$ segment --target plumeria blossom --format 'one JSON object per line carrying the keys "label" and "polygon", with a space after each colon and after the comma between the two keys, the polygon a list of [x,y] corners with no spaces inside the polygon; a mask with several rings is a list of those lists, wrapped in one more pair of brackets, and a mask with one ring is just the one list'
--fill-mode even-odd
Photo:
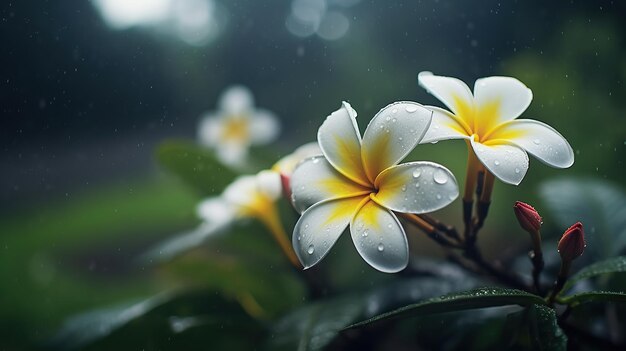
{"label": "plumeria blossom", "polygon": [[371,120],[362,139],[356,121],[356,111],[345,101],[341,108],[330,115],[318,130],[318,143],[324,155],[309,158],[300,163],[291,176],[292,201],[295,207],[302,215],[294,229],[292,243],[298,258],[305,268],[313,266],[325,256],[345,229],[349,226],[352,239],[358,252],[369,265],[383,272],[398,272],[407,266],[409,255],[407,240],[404,230],[394,212],[413,213],[424,213],[439,209],[449,204],[459,195],[455,177],[443,166],[429,162],[413,162],[398,164],[422,139],[431,121],[431,112],[415,102],[396,102],[384,108]]}
{"label": "plumeria blossom", "polygon": [[527,152],[549,166],[559,168],[568,168],[574,163],[574,154],[570,145],[560,133],[546,124],[535,120],[525,119],[517,119],[527,108],[532,100],[532,92],[520,81],[511,77],[488,77],[479,79],[475,82],[473,94],[465,83],[455,78],[434,75],[429,72],[421,72],[418,77],[419,84],[448,107],[450,111],[436,107],[426,106],[433,111],[433,120],[430,128],[421,142],[426,143],[450,139],[466,139],[480,162],[492,174],[503,182],[518,185],[524,177],[529,165]]}
{"label": "plumeria blossom", "polygon": [[314,156],[322,155],[322,152],[317,142],[310,142],[299,147],[292,153],[279,160],[272,168],[272,169],[280,174],[284,193],[288,199],[291,197],[290,178],[297,165],[304,159]]}
{"label": "plumeria blossom", "polygon": [[252,93],[246,88],[242,86],[234,86],[227,89],[220,97],[217,111],[206,113],[200,121],[198,136],[201,143],[216,150],[218,158],[227,165],[241,166],[247,157],[249,146],[266,144],[274,140],[278,135],[280,128],[278,121],[274,114],[266,110],[255,108]]}
{"label": "plumeria blossom", "polygon": [[165,260],[200,245],[211,237],[224,231],[237,221],[252,218],[256,218],[265,224],[275,237],[279,237],[289,251],[293,254],[279,219],[276,207],[276,202],[285,190],[285,178],[287,182],[297,164],[307,157],[323,154],[316,142],[302,145],[292,153],[282,158],[269,170],[262,171],[255,175],[247,175],[239,177],[224,189],[221,195],[208,198],[199,203],[196,209],[197,215],[203,221],[198,227],[191,231],[178,235],[153,249],[147,256],[151,259]]}
{"label": "plumeria blossom", "polygon": [[248,218],[254,218],[260,220],[272,231],[279,230],[283,232],[275,205],[276,200],[281,196],[282,190],[280,176],[276,171],[264,170],[255,175],[240,176],[225,188],[221,195],[208,198],[199,203],[196,210],[198,217],[203,221],[198,227],[188,232],[178,235],[162,244],[158,245],[146,255],[151,259],[167,260],[188,250],[198,246],[208,239],[230,227],[234,222]]}

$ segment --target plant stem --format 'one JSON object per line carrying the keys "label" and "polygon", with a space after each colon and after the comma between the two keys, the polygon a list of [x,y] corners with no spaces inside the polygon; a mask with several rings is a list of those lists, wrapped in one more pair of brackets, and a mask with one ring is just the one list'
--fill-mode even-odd
{"label": "plant stem", "polygon": [[550,295],[548,299],[548,304],[552,306],[556,297],[563,287],[567,279],[571,265],[571,261],[567,260],[562,260],[559,272],[553,288]]}
{"label": "plant stem", "polygon": [[422,230],[427,236],[441,245],[445,247],[452,248],[462,248],[462,245],[449,239],[439,230],[432,225],[427,221],[421,217],[415,214],[405,213],[397,213],[400,217],[407,220]]}

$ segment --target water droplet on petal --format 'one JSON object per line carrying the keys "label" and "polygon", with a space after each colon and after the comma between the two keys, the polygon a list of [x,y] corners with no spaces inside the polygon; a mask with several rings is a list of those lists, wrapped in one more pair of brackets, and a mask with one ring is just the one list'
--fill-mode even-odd
{"label": "water droplet on petal", "polygon": [[390,229],[392,228],[392,224],[390,223],[386,226]]}
{"label": "water droplet on petal", "polygon": [[405,108],[406,112],[411,113],[413,113],[417,111],[418,107],[414,105],[410,105]]}
{"label": "water droplet on petal", "polygon": [[393,117],[392,122],[396,123],[394,122],[397,122],[397,120],[398,119],[394,118]]}
{"label": "water droplet on petal", "polygon": [[500,165],[500,161],[496,160],[495,159],[494,163],[497,167],[498,166]]}
{"label": "water droplet on petal", "polygon": [[309,246],[307,251],[309,255],[312,255],[314,253],[314,249],[315,250],[313,245],[312,244],[310,245]]}
{"label": "water droplet on petal", "polygon": [[391,119],[390,115],[389,117],[388,115],[385,119],[386,121],[390,121]]}
{"label": "water droplet on petal", "polygon": [[396,114],[397,112],[397,108],[394,108],[392,111],[393,114]]}
{"label": "water droplet on petal", "polygon": [[417,169],[415,170],[414,170],[412,174],[414,178],[419,178],[421,174],[421,171]]}
{"label": "water droplet on petal", "polygon": [[384,250],[384,245],[381,243],[380,243],[377,248],[379,252],[385,251]]}
{"label": "water droplet on petal", "polygon": [[406,185],[403,185],[401,189],[404,193],[405,192],[407,188],[406,189]]}
{"label": "water droplet on petal", "polygon": [[539,145],[541,143],[539,139],[534,139],[533,142],[534,144]]}
{"label": "water droplet on petal", "polygon": [[320,159],[321,158],[314,158],[313,161],[314,164],[319,163]]}
{"label": "water droplet on petal", "polygon": [[369,235],[369,231],[368,230],[364,230],[362,234],[362,237],[367,237]]}
{"label": "water droplet on petal", "polygon": [[436,198],[440,200],[442,198],[441,194],[437,194],[436,197]]}
{"label": "water droplet on petal", "polygon": [[515,168],[515,173],[518,174],[520,173],[520,169],[519,168]]}
{"label": "water droplet on petal", "polygon": [[433,179],[437,184],[441,184],[442,185],[448,182],[448,178],[447,174],[443,171],[441,170],[437,170],[433,175]]}

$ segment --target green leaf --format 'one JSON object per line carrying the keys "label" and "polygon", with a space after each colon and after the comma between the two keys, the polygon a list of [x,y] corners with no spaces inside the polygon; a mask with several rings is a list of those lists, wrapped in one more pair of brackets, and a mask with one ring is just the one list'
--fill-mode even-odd
{"label": "green leaf", "polygon": [[383,288],[379,288],[363,294],[351,294],[321,301],[299,308],[278,321],[272,331],[272,337],[269,341],[268,349],[275,350],[321,350],[329,344],[349,325],[363,318],[368,318],[372,316],[410,302],[419,301],[434,296],[475,286],[477,281],[465,275],[465,279],[455,279],[440,277],[422,277],[388,283]]}
{"label": "green leaf", "polygon": [[501,339],[501,344],[503,348],[510,349],[521,349],[544,350],[550,351],[555,350],[565,350],[567,345],[567,337],[560,328],[557,323],[556,313],[552,308],[542,305],[532,305],[520,311],[508,315],[505,327]]}
{"label": "green leaf", "polygon": [[[190,292],[166,293],[141,301],[86,313],[72,318],[65,323],[61,330],[49,345],[53,348],[66,350],[79,348],[84,349],[110,350],[123,345],[125,349],[152,349],[156,345],[167,345],[168,349],[184,349],[197,348],[199,340],[203,342],[210,340],[211,348],[222,349],[245,342],[243,349],[252,349],[262,334],[264,329],[257,322],[246,314],[236,302],[224,299],[210,290]],[[203,331],[191,341],[188,336],[198,329]],[[247,337],[240,340],[235,338],[243,332]]]}
{"label": "green leaf", "polygon": [[567,337],[563,332],[558,325],[555,310],[549,307],[542,305],[534,305],[529,308],[530,332],[534,350],[561,351],[565,351],[567,346]]}
{"label": "green leaf", "polygon": [[157,148],[156,155],[157,159],[161,165],[174,174],[187,184],[204,195],[211,195],[221,192],[238,174],[229,168],[221,164],[215,157],[213,153],[192,142],[179,140],[165,141]]}
{"label": "green leaf", "polygon": [[602,180],[592,179],[575,179],[567,178],[544,182],[539,189],[542,199],[556,218],[560,226],[565,229],[578,221],[584,224],[586,240],[588,244],[583,259],[587,257],[590,261],[595,261],[620,254],[626,246],[626,196],[621,188],[611,183]]}
{"label": "green leaf", "polygon": [[561,303],[571,305],[577,305],[582,303],[593,302],[626,302],[626,293],[621,292],[601,291],[592,291],[588,292],[580,293],[557,299]]}
{"label": "green leaf", "polygon": [[354,328],[394,318],[416,316],[429,314],[497,306],[512,305],[518,305],[525,306],[535,304],[545,304],[545,301],[539,296],[515,289],[499,288],[481,288],[447,295],[430,299],[414,304],[408,305],[357,323],[350,326],[347,328]]}
{"label": "green leaf", "polygon": [[565,293],[578,282],[586,279],[600,275],[614,273],[626,272],[626,256],[620,256],[618,257],[612,258],[592,264],[582,269],[570,277],[564,285],[559,296],[561,296]]}

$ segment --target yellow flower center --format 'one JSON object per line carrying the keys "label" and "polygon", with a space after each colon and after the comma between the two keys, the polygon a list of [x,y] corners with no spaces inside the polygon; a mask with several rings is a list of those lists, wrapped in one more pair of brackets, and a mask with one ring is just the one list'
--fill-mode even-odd
{"label": "yellow flower center", "polygon": [[241,141],[249,139],[249,122],[247,118],[243,116],[233,116],[226,119],[223,127],[222,138],[225,141]]}

